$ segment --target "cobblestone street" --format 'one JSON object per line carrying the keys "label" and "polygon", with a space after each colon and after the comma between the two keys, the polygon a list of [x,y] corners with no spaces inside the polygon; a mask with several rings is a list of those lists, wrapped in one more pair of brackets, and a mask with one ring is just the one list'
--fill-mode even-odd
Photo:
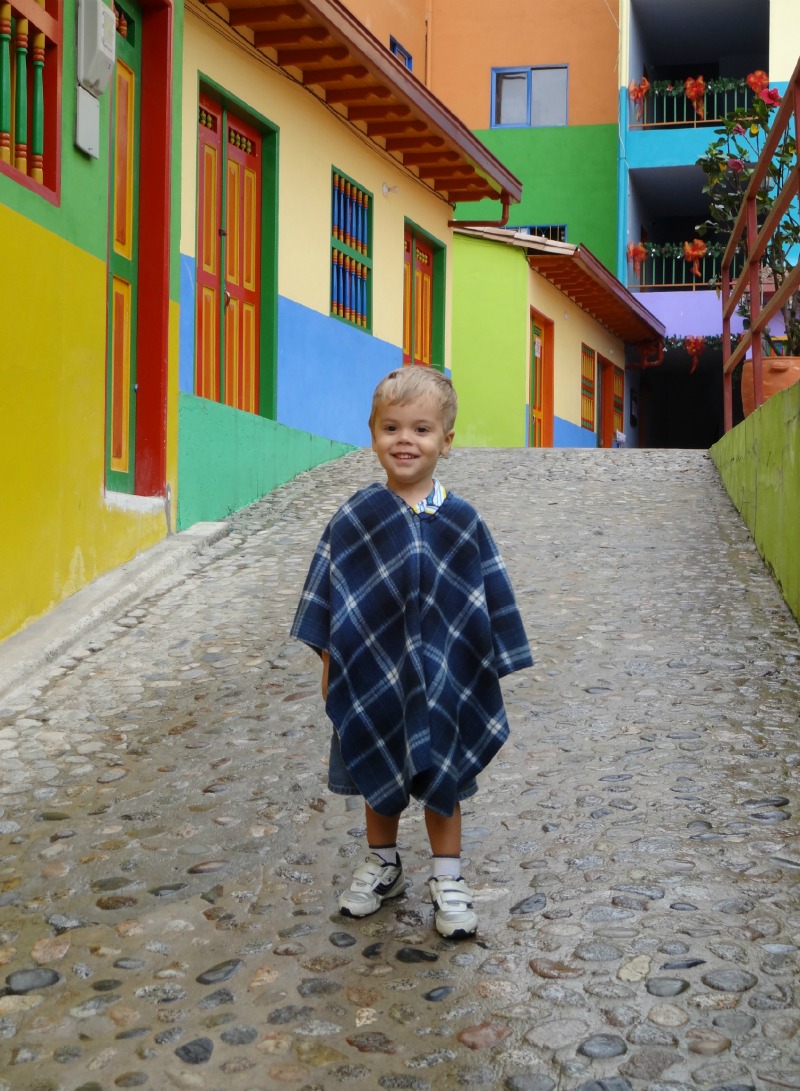
{"label": "cobblestone street", "polygon": [[231,532],[113,621],[99,625],[70,654],[0,699],[0,1091],[110,1091],[121,1088],[275,1091],[487,1088],[508,1091],[770,1091],[800,1087],[800,830],[800,636],[706,454],[698,451],[459,450],[438,469],[445,485],[475,503],[495,535],[514,583],[537,665],[503,682],[513,735],[464,807],[464,876],[475,891],[480,930],[473,942],[439,938],[425,894],[429,863],[422,811],[413,807],[400,822],[400,849],[409,883],[406,894],[361,922],[338,915],[335,898],[365,854],[363,803],[327,793],[328,742],[317,657],[287,635],[310,555],[328,518],[347,496],[379,475],[372,452],[358,452],[309,472],[229,520]]}

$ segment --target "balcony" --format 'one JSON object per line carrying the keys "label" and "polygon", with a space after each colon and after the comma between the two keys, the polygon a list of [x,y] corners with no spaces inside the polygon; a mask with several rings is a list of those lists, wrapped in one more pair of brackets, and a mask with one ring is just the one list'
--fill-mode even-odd
{"label": "balcony", "polygon": [[[647,242],[629,244],[627,252],[627,272],[626,285],[632,292],[718,290],[724,246],[720,244],[707,244],[701,240],[693,239],[679,242],[655,243]],[[739,272],[744,264],[743,259],[737,258]]]}
{"label": "balcony", "polygon": [[704,80],[702,76],[687,76],[683,79],[650,81],[643,77],[640,82],[629,84],[628,125],[630,129],[655,129],[712,126],[719,123],[726,115],[736,109],[748,109],[752,103],[753,91],[747,83],[747,77]]}

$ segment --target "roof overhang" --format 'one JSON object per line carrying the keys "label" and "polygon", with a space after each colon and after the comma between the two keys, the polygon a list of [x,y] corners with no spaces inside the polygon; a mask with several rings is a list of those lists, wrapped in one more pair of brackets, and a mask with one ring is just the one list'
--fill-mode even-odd
{"label": "roof overhang", "polygon": [[[209,3],[204,5],[261,54],[308,89],[450,204],[488,199],[517,202],[521,199],[522,183],[379,41],[337,0],[228,0],[227,4]],[[198,7],[190,0],[187,9]]]}
{"label": "roof overhang", "polygon": [[458,234],[487,239],[524,249],[530,268],[541,275],[612,333],[628,344],[657,341],[665,337],[666,327],[638,301],[588,249],[581,245],[575,246],[520,232],[488,227],[456,229]]}

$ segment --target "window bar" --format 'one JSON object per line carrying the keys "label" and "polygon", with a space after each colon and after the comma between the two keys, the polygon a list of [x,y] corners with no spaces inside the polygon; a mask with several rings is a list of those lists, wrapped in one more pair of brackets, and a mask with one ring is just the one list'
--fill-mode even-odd
{"label": "window bar", "polygon": [[[33,36],[32,49],[33,71],[33,88],[30,174],[33,180],[39,183],[43,183],[44,121],[44,76],[45,54],[45,37],[43,32],[37,30]],[[45,0],[36,0],[40,7],[44,7]]]}
{"label": "window bar", "polygon": [[28,150],[27,135],[27,115],[28,111],[27,90],[28,19],[20,18],[17,22],[17,33],[15,43],[15,49],[17,56],[16,64],[15,135],[14,164],[17,170],[27,175]]}
{"label": "window bar", "polygon": [[347,246],[352,246],[352,218],[351,195],[351,182],[345,182],[345,218],[344,227],[345,231],[344,240]]}
{"label": "window bar", "polygon": [[356,189],[354,197],[355,203],[355,231],[354,246],[359,252],[363,252],[363,195],[360,189]]}
{"label": "window bar", "polygon": [[366,327],[366,270],[363,264],[357,262],[357,287],[358,299],[357,318],[358,324],[362,327]]}
{"label": "window bar", "polygon": [[0,2],[0,162],[11,163],[11,81],[10,58],[11,26],[11,10],[10,3]]}
{"label": "window bar", "polygon": [[353,316],[352,283],[351,260],[349,256],[344,256],[344,316],[346,320],[352,321]]}
{"label": "window bar", "polygon": [[340,180],[338,174],[334,172],[332,186],[332,211],[333,225],[332,234],[337,240],[341,240],[340,217],[340,195],[339,186]]}
{"label": "window bar", "polygon": [[333,286],[332,290],[333,298],[333,303],[332,308],[334,315],[340,316],[343,314],[342,297],[341,253],[334,250],[332,256],[332,276]]}

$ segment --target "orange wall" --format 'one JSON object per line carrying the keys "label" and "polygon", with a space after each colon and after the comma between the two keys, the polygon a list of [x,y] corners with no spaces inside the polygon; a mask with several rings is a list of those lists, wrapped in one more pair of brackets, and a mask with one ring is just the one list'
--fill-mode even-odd
{"label": "orange wall", "polygon": [[345,5],[381,43],[388,48],[391,35],[412,55],[413,74],[421,81],[425,83],[426,37],[426,13],[434,0],[344,0]]}
{"label": "orange wall", "polygon": [[490,70],[495,67],[531,66],[553,64],[569,64],[568,124],[577,125],[616,123],[618,116],[618,0],[588,4],[583,0],[561,0],[553,5],[522,0],[432,0],[432,15],[429,26],[430,88],[471,129],[490,128]]}

